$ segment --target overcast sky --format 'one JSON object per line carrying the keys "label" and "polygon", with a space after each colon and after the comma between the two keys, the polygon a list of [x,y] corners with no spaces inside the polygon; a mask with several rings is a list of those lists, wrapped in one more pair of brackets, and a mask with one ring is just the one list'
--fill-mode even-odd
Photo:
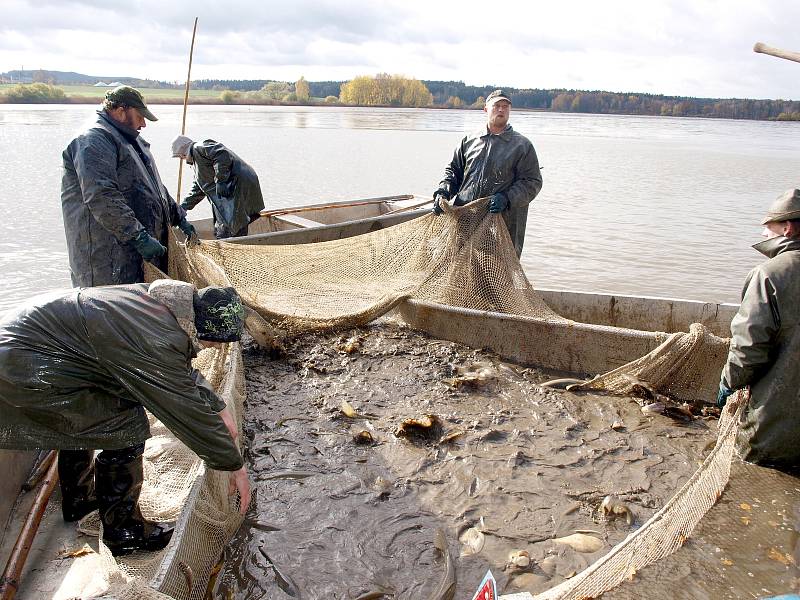
{"label": "overcast sky", "polygon": [[384,72],[429,80],[460,80],[471,85],[502,85],[523,88],[563,88],[660,93],[671,95],[800,99],[800,64],[751,52],[755,41],[800,52],[800,0],[486,0],[482,2],[421,0],[197,0],[190,2],[162,0],[2,0],[3,14],[0,23],[0,72],[23,68],[70,71],[106,77],[137,77],[179,81],[185,78],[193,17],[199,17],[192,79],[272,79],[294,81],[302,75],[309,80],[341,80]]}

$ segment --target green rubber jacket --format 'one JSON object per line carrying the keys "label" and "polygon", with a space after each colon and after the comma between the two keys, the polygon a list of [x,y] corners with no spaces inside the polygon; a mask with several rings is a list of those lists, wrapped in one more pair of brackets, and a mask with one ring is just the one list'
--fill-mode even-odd
{"label": "green rubber jacket", "polygon": [[[212,205],[215,222],[225,223],[234,235],[243,228],[265,208],[258,176],[252,168],[237,155],[222,144],[209,139],[191,146],[191,154],[195,178],[192,188],[182,204],[189,210],[198,204],[204,197],[208,198]],[[224,183],[229,190],[229,195],[225,197],[217,196],[216,183]]]}
{"label": "green rubber jacket", "polygon": [[524,243],[529,203],[539,194],[543,183],[537,156],[532,143],[509,125],[501,134],[491,135],[486,126],[478,131],[463,138],[445,172],[444,177],[435,193],[440,194],[458,206],[497,193],[504,193],[509,201],[509,207],[502,214],[518,256],[521,254]]}
{"label": "green rubber jacket", "polygon": [[[131,242],[142,229],[167,247],[170,226],[177,226],[186,213],[172,198],[161,180],[148,144],[137,131],[117,122],[101,109],[93,126],[73,139],[63,153],[63,166],[61,202],[73,286],[82,287],[138,283],[143,281],[143,259]],[[162,271],[167,271],[167,254],[151,261]]]}
{"label": "green rubber jacket", "polygon": [[731,322],[732,337],[729,355],[721,376],[721,383],[734,390],[750,386],[751,400],[743,415],[737,442],[738,450],[744,459],[755,463],[792,468],[800,465],[800,239],[778,236],[753,246],[770,259],[753,269],[746,279],[740,309]]}
{"label": "green rubber jacket", "polygon": [[0,316],[0,449],[120,449],[144,442],[150,435],[146,408],[213,469],[230,471],[242,468],[242,458],[219,413],[226,406],[191,366],[194,351],[191,341],[167,307],[148,295],[146,284],[79,289],[39,296],[23,306]]}

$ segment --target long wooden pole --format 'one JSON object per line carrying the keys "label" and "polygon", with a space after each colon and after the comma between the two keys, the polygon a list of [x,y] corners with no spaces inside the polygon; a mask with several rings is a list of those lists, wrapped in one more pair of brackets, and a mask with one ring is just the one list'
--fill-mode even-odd
{"label": "long wooden pole", "polygon": [[769,46],[758,41],[754,46],[753,50],[757,53],[762,53],[770,55],[792,61],[800,62],[800,52],[796,52],[788,51],[772,47]]}
{"label": "long wooden pole", "polygon": [[37,531],[51,495],[58,481],[58,462],[54,451],[52,458],[48,457],[52,461],[43,484],[39,490],[7,563],[0,582],[0,599],[5,600],[12,600],[15,596],[19,586],[23,569]]}
{"label": "long wooden pole", "polygon": [[[189,59],[187,77],[185,87],[181,132],[181,135],[185,135],[189,92],[190,87],[193,52],[198,21],[198,17],[196,17],[194,21],[193,31]],[[179,169],[177,187],[176,199],[179,203],[181,199],[182,172],[184,160],[182,156],[179,161]]]}

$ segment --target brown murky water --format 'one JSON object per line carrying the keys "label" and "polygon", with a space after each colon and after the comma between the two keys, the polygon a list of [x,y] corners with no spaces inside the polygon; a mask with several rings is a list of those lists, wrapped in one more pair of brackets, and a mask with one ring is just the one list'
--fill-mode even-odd
{"label": "brown murky water", "polygon": [[[694,471],[715,434],[716,421],[678,422],[660,415],[645,415],[632,399],[561,392],[536,385],[558,375],[501,362],[496,356],[394,326],[378,325],[341,334],[303,337],[292,342],[286,357],[274,360],[253,347],[245,351],[248,394],[245,428],[249,449],[247,457],[256,493],[248,519],[226,552],[228,564],[218,583],[217,598],[435,598],[447,585],[446,559],[434,543],[439,530],[444,534],[456,581],[455,598],[468,598],[490,567],[504,592],[545,590],[592,563],[660,508]],[[394,435],[403,419],[435,414],[440,422],[432,433],[404,438]],[[594,552],[580,552],[552,540],[578,531],[602,541]],[[604,518],[599,504],[612,493],[631,509],[634,520]],[[526,549],[532,562],[525,568],[507,566],[510,552]],[[353,438],[365,430],[373,442],[360,445]],[[345,400],[358,414],[348,418],[341,410]]]}

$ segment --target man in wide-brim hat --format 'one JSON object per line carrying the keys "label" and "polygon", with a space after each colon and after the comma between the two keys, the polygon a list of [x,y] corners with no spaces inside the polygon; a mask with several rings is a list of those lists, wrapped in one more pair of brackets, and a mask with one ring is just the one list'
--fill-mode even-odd
{"label": "man in wide-brim hat", "polygon": [[752,246],[770,259],[752,270],[746,279],[740,309],[731,322],[732,337],[728,359],[721,376],[718,404],[722,406],[733,391],[750,386],[751,399],[744,412],[736,447],[744,460],[794,471],[800,464],[800,189],[792,189],[783,193],[770,207],[763,221],[765,240]]}

